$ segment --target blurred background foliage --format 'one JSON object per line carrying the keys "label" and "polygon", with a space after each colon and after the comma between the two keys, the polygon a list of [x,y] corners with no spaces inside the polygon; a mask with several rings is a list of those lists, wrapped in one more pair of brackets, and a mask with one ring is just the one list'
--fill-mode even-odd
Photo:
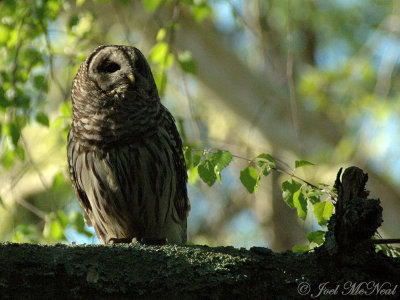
{"label": "blurred background foliage", "polygon": [[399,59],[400,51],[400,2],[384,0],[229,0],[69,0],[44,0],[20,1],[2,0],[0,7],[0,240],[22,242],[98,242],[91,229],[84,226],[81,210],[69,180],[66,161],[66,137],[71,120],[70,88],[73,77],[81,63],[92,49],[101,44],[125,44],[137,46],[149,59],[163,102],[175,116],[186,146],[191,147],[194,161],[202,149],[223,149],[233,153],[233,161],[221,173],[222,183],[216,182],[211,188],[199,179],[197,166],[189,169],[189,192],[192,208],[189,219],[189,240],[194,243],[212,245],[267,246],[278,252],[306,242],[306,233],[320,229],[315,217],[309,214],[304,223],[282,200],[282,182],[289,179],[288,175],[273,171],[266,177],[262,177],[257,193],[250,194],[240,182],[240,171],[249,165],[249,161],[261,153],[271,153],[290,174],[296,160],[305,159],[317,165],[296,169],[295,174],[315,184],[322,182],[333,184],[338,168],[356,165],[369,172],[371,196],[382,199],[384,223],[381,233],[384,237],[399,237],[400,219],[400,179],[397,173],[400,167],[399,121],[400,91]]}

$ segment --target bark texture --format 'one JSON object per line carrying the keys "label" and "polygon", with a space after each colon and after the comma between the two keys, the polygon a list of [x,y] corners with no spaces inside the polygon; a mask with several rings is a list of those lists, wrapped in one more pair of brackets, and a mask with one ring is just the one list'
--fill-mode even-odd
{"label": "bark texture", "polygon": [[111,246],[95,245],[72,246],[66,245],[42,245],[5,243],[0,245],[0,299],[132,299],[137,297],[149,299],[258,299],[273,296],[279,298],[296,298],[301,296],[298,292],[299,283],[308,282],[313,290],[309,292],[316,294],[321,283],[328,282],[331,287],[349,282],[356,283],[366,282],[389,283],[393,287],[400,282],[400,260],[386,257],[380,254],[366,255],[359,253],[344,263],[338,264],[327,255],[323,256],[313,253],[296,254],[291,252],[275,253],[268,249],[255,247],[248,250],[229,247],[185,246],[145,246],[136,244]]}

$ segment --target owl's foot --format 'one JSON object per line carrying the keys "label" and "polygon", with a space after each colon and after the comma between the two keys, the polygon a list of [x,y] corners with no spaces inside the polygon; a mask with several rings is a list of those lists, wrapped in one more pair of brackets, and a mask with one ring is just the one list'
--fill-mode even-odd
{"label": "owl's foot", "polygon": [[136,238],[110,238],[107,243],[107,244],[111,244],[112,246],[112,244],[123,243],[131,243],[136,242]]}
{"label": "owl's foot", "polygon": [[168,244],[168,239],[166,238],[161,239],[153,238],[141,238],[139,239],[135,237],[133,238],[110,238],[107,243],[113,245],[111,244],[126,243],[136,243],[136,242],[147,245],[164,245]]}

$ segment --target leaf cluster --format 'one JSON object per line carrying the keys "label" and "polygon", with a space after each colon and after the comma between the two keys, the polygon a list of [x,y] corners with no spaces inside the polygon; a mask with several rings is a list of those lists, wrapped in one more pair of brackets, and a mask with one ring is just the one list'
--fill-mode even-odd
{"label": "leaf cluster", "polygon": [[[286,204],[292,209],[296,209],[300,219],[305,220],[308,214],[308,208],[312,206],[313,214],[320,226],[325,227],[334,210],[334,206],[327,198],[331,198],[333,192],[326,189],[328,185],[322,184],[320,188],[310,184],[305,180],[301,183],[295,179],[293,174],[287,173],[290,178],[282,183],[282,197]],[[190,174],[194,168],[199,177],[210,187],[218,180],[222,184],[221,171],[227,167],[235,156],[226,150],[200,151],[194,151],[187,146],[184,150],[185,159]],[[255,193],[259,189],[261,176],[267,176],[273,171],[283,171],[277,168],[277,161],[272,155],[265,153],[261,153],[253,159],[248,161],[249,165],[240,171],[240,181],[249,193]],[[320,230],[308,233],[307,238],[310,244],[305,246],[296,246],[292,249],[297,252],[309,250],[312,245],[321,245],[324,240],[324,235],[326,231]],[[305,160],[295,161],[294,169],[315,165]]]}

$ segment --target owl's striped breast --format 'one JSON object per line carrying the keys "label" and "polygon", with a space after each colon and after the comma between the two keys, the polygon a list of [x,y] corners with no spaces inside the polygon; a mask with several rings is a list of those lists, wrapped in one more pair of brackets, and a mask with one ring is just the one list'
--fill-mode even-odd
{"label": "owl's striped breast", "polygon": [[92,223],[96,225],[98,230],[105,241],[109,238],[121,238],[137,236],[149,238],[165,238],[166,231],[170,223],[180,224],[182,222],[177,213],[174,204],[177,188],[177,176],[176,167],[174,163],[173,150],[176,145],[165,129],[160,128],[158,133],[151,138],[145,139],[140,143],[126,145],[98,151],[79,150],[80,146],[79,142],[75,144],[76,152],[80,152],[75,161],[77,178],[81,187],[85,190],[92,209]]}

